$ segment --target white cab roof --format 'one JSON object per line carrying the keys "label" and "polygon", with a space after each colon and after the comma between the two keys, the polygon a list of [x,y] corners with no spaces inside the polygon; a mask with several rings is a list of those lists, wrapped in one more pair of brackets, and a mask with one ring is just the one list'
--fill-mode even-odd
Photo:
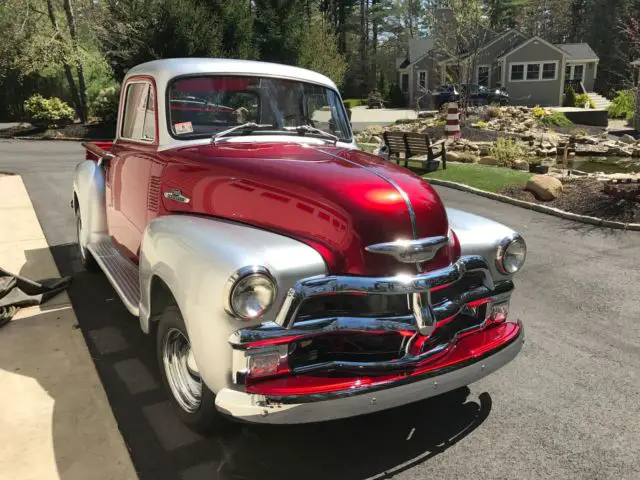
{"label": "white cab roof", "polygon": [[141,75],[149,75],[155,79],[159,90],[164,88],[172,78],[183,75],[204,74],[255,75],[290,79],[322,85],[337,90],[336,85],[327,77],[314,71],[281,64],[244,60],[216,58],[177,58],[171,59],[156,60],[138,65],[127,72],[125,80],[130,76]]}

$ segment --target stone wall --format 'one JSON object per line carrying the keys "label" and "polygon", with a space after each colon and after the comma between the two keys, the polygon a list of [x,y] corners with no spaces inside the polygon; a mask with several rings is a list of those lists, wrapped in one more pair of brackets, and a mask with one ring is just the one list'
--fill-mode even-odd
{"label": "stone wall", "polygon": [[639,79],[638,86],[636,94],[636,105],[634,121],[634,126],[635,130],[640,131],[640,77]]}

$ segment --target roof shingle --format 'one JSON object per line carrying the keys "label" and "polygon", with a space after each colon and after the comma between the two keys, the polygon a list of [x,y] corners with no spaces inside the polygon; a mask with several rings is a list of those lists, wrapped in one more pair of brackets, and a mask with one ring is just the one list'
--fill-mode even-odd
{"label": "roof shingle", "polygon": [[599,60],[599,58],[595,52],[591,48],[587,43],[569,43],[565,44],[556,44],[556,46],[566,52],[569,60]]}

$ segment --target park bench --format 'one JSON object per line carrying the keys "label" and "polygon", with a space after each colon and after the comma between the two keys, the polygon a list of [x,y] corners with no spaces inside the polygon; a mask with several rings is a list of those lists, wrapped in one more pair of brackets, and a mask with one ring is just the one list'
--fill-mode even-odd
{"label": "park bench", "polygon": [[[443,139],[432,143],[427,133],[394,132],[392,131],[383,132],[383,137],[390,160],[398,164],[403,161],[405,167],[420,173],[426,173],[436,171],[440,163],[439,158],[443,159],[442,160],[443,169],[446,169],[446,153],[445,140]],[[426,156],[426,159],[411,159],[418,156]],[[436,147],[440,150],[434,153],[434,147]],[[417,168],[415,165],[416,162],[421,164]],[[399,156],[403,153],[403,159]],[[413,165],[408,165],[410,161]]]}

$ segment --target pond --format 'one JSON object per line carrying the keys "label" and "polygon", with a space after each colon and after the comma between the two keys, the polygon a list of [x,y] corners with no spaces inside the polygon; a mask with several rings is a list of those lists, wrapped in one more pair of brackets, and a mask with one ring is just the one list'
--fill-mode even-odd
{"label": "pond", "polygon": [[575,157],[569,161],[570,168],[590,173],[600,172],[607,173],[633,173],[640,172],[640,159],[632,159],[624,157]]}

